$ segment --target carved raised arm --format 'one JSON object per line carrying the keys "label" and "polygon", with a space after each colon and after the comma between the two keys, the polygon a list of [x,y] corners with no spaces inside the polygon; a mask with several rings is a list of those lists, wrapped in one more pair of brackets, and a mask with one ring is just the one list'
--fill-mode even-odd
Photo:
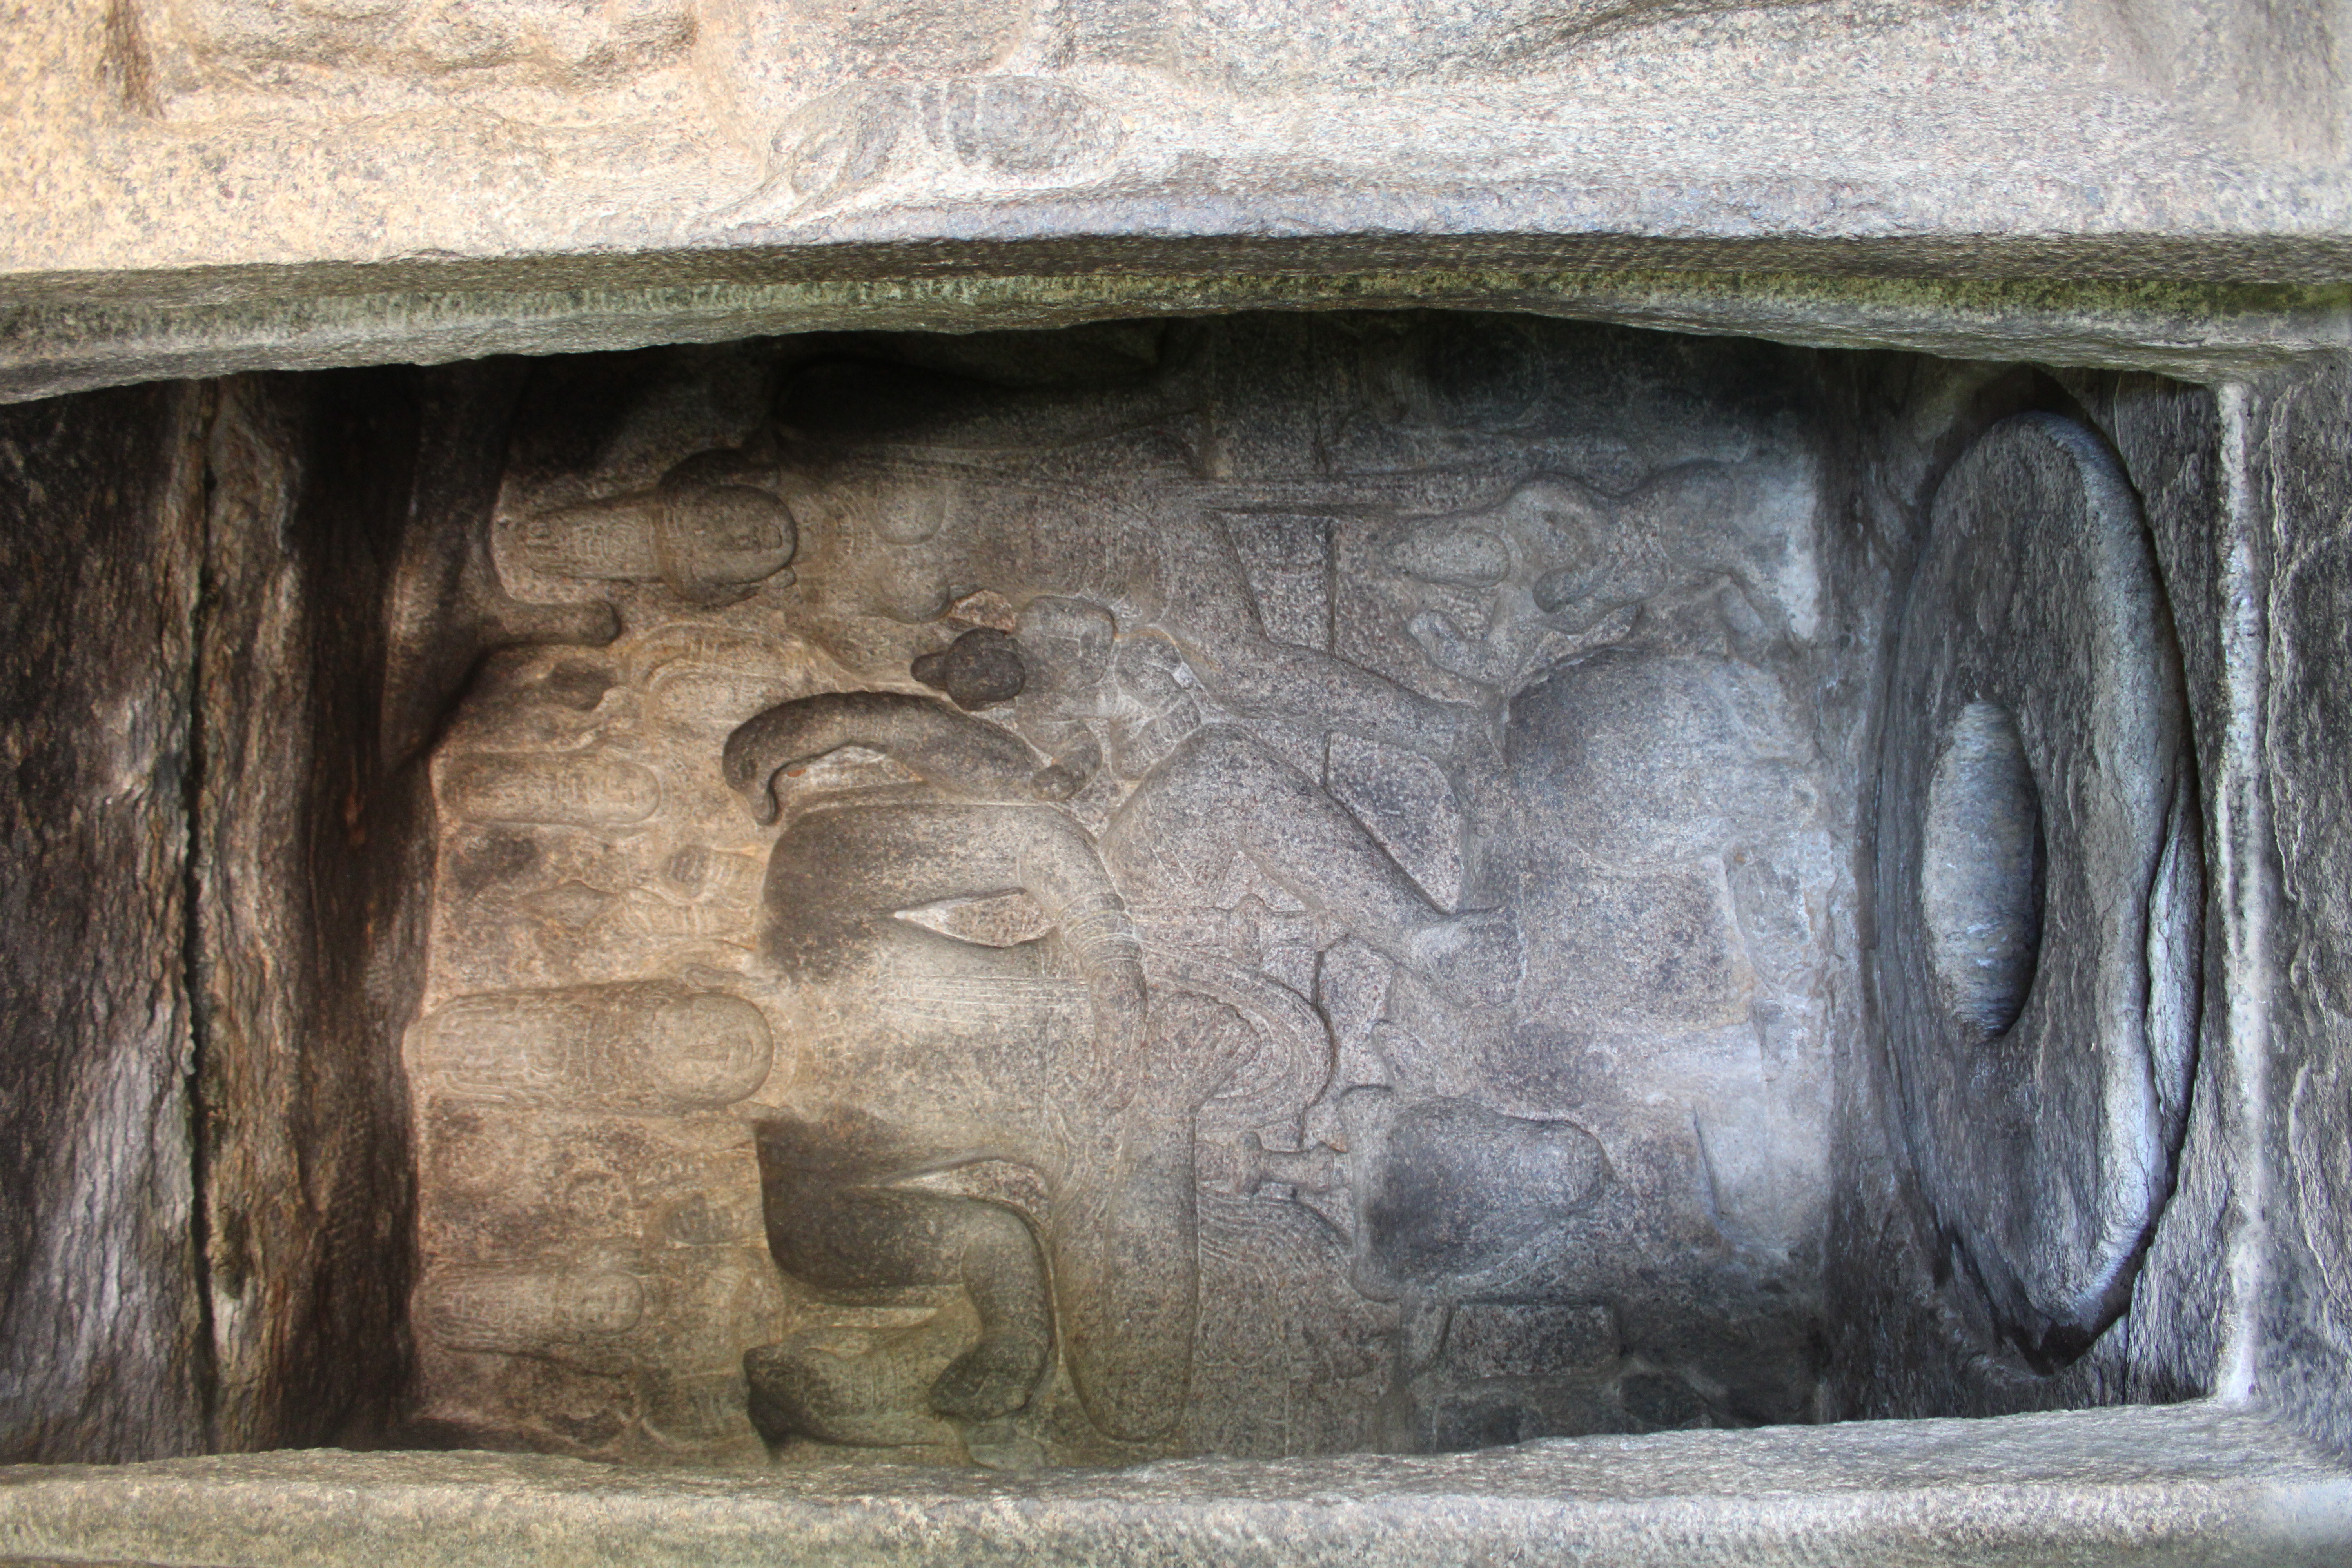
{"label": "carved raised arm", "polygon": [[801,698],[773,706],[741,725],[729,737],[721,762],[728,785],[742,795],[762,826],[776,823],[782,809],[773,786],[779,773],[845,746],[858,745],[887,755],[946,794],[972,801],[1029,803],[1067,795],[1064,773],[1045,771],[1031,747],[1011,731],[924,696],[888,692],[841,692]]}

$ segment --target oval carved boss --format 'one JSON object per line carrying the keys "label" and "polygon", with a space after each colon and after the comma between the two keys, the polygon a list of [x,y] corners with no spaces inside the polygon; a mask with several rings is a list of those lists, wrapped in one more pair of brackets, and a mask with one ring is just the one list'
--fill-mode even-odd
{"label": "oval carved boss", "polygon": [[1874,986],[1915,1169],[1940,1225],[1965,1252],[2004,1333],[2037,1370],[2052,1371],[2080,1354],[2126,1307],[2138,1260],[2168,1194],[2185,1121],[2197,1030],[2203,879],[2195,772],[2178,644],[2147,527],[2128,479],[2099,437],[2075,421],[2038,412],[2003,420],[1966,452],[1941,485],[1902,614],[1882,742]]}

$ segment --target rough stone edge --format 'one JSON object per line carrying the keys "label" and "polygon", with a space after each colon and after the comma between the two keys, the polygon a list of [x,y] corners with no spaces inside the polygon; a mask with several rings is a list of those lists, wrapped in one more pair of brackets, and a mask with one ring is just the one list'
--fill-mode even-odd
{"label": "rough stone edge", "polygon": [[1418,268],[1363,272],[1074,273],[597,286],[531,290],[302,292],[189,304],[0,302],[0,403],[134,382],[213,376],[258,369],[304,369],[613,350],[823,330],[980,330],[1055,326],[1120,317],[1213,314],[1257,310],[1458,308],[1523,311],[1698,333],[1759,337],[1809,347],[1915,350],[1955,358],[2025,359],[2054,366],[2148,371],[2201,383],[2240,379],[2352,343],[2352,286],[1880,279],[1769,272],[1517,270]]}
{"label": "rough stone edge", "polygon": [[2210,535],[2226,709],[2211,759],[2208,914],[2221,917],[2217,980],[2224,995],[2218,1029],[2202,1048],[2225,1054],[2225,1070],[2213,1075],[2231,1096],[2222,1113],[2236,1153],[2228,1208],[2231,1225],[2224,1247],[2231,1296],[2212,1386],[2222,1398],[2252,1398],[2262,1384],[2270,1348],[2263,1312],[2277,1250],[2270,1222],[2276,1143],[2284,1122],[2270,1083],[2275,1044],[2282,868],[2273,837],[2267,731],[2273,638],[2269,610],[2275,572],[2260,426],[2284,378],[2264,377],[2269,385],[2225,385],[2217,392],[2216,513]]}
{"label": "rough stone edge", "polygon": [[477,1559],[522,1566],[612,1561],[660,1564],[1264,1563],[1376,1568],[1422,1562],[1796,1564],[2341,1563],[2352,1551],[2352,1473],[2260,1414],[2200,1403],[2015,1416],[1553,1441],[1452,1458],[1188,1462],[1022,1478],[864,1468],[723,1474],[626,1469],[538,1456],[313,1451],[100,1467],[0,1468],[0,1563],[306,1563],[415,1568]]}

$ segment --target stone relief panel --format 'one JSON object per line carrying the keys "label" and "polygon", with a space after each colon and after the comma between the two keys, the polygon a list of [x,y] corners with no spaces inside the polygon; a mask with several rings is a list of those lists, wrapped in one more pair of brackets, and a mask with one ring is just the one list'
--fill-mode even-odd
{"label": "stone relief panel", "polygon": [[[1385,0],[1338,9],[1255,7],[1227,0],[1066,0],[1046,5],[987,5],[961,0],[140,0],[139,22],[174,87],[226,82],[275,90],[334,91],[339,78],[474,76],[589,92],[672,67],[699,66],[726,99],[748,110],[820,99],[853,83],[986,81],[1042,87],[1049,75],[1112,68],[1141,69],[1198,86],[1260,93],[1385,73],[1445,79],[1523,73],[1627,31],[1739,13],[1804,10],[1821,0],[1536,0],[1473,6],[1452,0]],[[1916,0],[1878,10],[1958,10],[1968,0]]]}
{"label": "stone relief panel", "polygon": [[1819,643],[1819,483],[1791,355],[1489,317],[1262,320],[953,339],[848,337],[545,363],[518,417],[488,550],[519,603],[610,606],[615,637],[492,655],[436,742],[441,833],[428,1002],[407,1040],[422,1152],[419,1420],[459,1440],[636,1460],[869,1458],[997,1466],[1471,1447],[1549,1434],[1800,1419],[1808,1413],[1826,1170],[1829,1015],[1850,986],[1848,825],[1835,820],[1804,695],[1840,656]]}
{"label": "stone relief panel", "polygon": [[[1138,179],[1197,190],[1192,159],[1278,168],[1298,157],[1299,122],[1283,109],[1315,102],[1328,110],[1322,154],[1348,158],[1348,142],[1397,146],[1400,117],[1429,133],[1434,181],[1455,164],[1448,147],[1476,147],[1481,180],[1557,156],[1563,98],[1600,106],[1627,94],[1706,97],[1752,76],[1754,58],[1802,58],[1801,77],[1832,94],[1851,92],[1860,48],[1874,77],[1921,53],[1985,78],[2077,95],[2088,79],[2128,95],[2179,84],[2150,58],[2197,59],[2210,26],[2125,23],[2107,2],[2021,8],[1990,0],[1388,0],[1336,6],[1252,5],[1234,0],[1062,0],[1035,5],[916,0],[134,0],[119,10],[113,50],[145,111],[179,122],[307,115],[359,127],[385,113],[429,117],[438,137],[466,117],[519,127],[512,139],[560,159],[613,157],[639,132],[645,158],[692,189],[691,210],[719,223],[790,223],[834,214],[1082,187],[1109,194]],[[1601,110],[1597,131],[1610,140],[1643,132]]]}

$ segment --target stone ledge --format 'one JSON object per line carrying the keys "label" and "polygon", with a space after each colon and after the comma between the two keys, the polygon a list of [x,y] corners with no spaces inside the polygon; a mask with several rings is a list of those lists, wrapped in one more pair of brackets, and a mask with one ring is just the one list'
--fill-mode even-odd
{"label": "stone ledge", "polygon": [[478,1453],[296,1451],[123,1466],[0,1468],[0,1562],[406,1568],[483,1560],[512,1564],[956,1563],[1325,1563],[1358,1568],[1446,1562],[1668,1564],[2324,1563],[2352,1554],[2352,1473],[2261,1415],[2208,1405],[2052,1413],[1984,1420],[1932,1420],[1550,1441],[1456,1457],[1170,1462],[1123,1471],[1060,1471],[1017,1479],[966,1472],[837,1468],[747,1474],[620,1469],[562,1458]]}
{"label": "stone ledge", "polygon": [[2051,365],[2156,372],[2198,382],[2242,378],[2310,354],[2352,349],[2352,285],[2233,285],[2191,282],[2044,282],[1846,277],[1775,272],[1522,270],[1426,267],[1380,271],[1164,271],[710,281],[693,284],[614,283],[510,290],[476,286],[350,292],[352,279],[313,295],[318,280],[225,279],[210,300],[94,302],[0,297],[0,402],[23,401],[108,385],[236,373],[600,351],[823,330],[980,330],[1058,326],[1121,317],[1213,314],[1255,310],[1470,308],[1515,310],[1684,331],[1750,336],[1814,347],[1903,349],[1958,358],[2026,359]]}

